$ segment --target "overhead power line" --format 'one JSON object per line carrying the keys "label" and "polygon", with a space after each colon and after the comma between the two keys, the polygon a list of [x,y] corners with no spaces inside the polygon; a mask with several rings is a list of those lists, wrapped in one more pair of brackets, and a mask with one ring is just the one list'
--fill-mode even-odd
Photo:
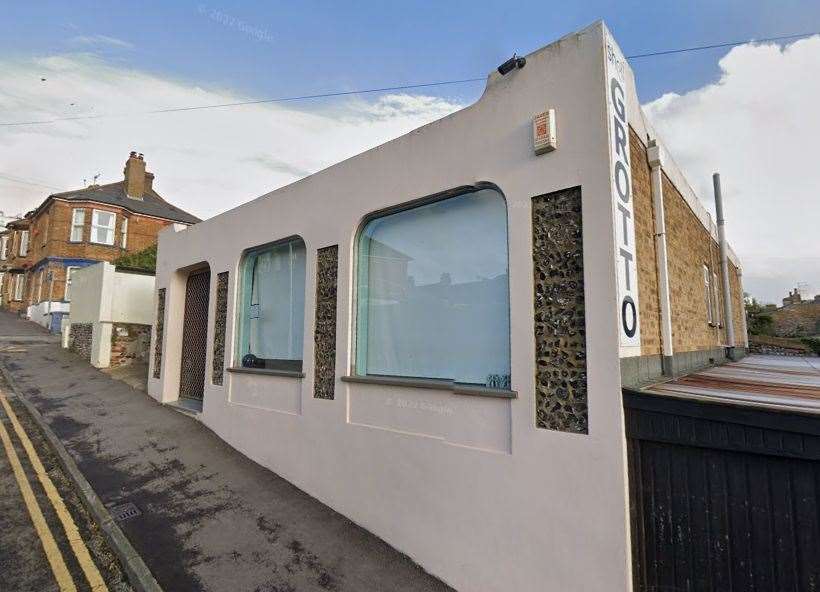
{"label": "overhead power line", "polygon": [[628,56],[627,59],[637,59],[697,51],[738,46],[750,43],[761,43],[802,38],[820,34],[818,31],[811,33],[807,33],[757,39],[752,39],[741,41],[729,42],[685,48],[659,51]]}
{"label": "overhead power line", "polygon": [[[151,110],[128,114],[105,114],[70,116],[50,119],[0,123],[0,127],[8,127],[28,125],[41,125],[72,121],[122,117],[133,115],[146,115],[225,108],[262,104],[280,103],[354,95],[378,93],[471,83],[485,81],[486,76],[472,78],[402,85],[347,91],[335,91],[323,93],[215,104],[192,106],[175,107]],[[737,46],[749,43],[762,43],[802,38],[820,34],[820,32],[812,32],[792,35],[753,39],[667,50],[625,56],[630,60]]]}
{"label": "overhead power line", "polygon": [[37,181],[22,178],[0,172],[0,179],[13,182],[18,183],[52,189],[56,190],[60,190],[60,188],[40,182],[35,182]]}

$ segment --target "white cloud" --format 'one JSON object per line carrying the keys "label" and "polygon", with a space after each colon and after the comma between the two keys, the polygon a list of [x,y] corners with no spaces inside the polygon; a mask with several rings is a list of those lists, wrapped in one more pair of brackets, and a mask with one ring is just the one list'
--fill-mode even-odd
{"label": "white cloud", "polygon": [[117,38],[99,34],[93,35],[81,35],[75,36],[69,39],[70,43],[78,45],[91,46],[106,46],[124,49],[131,49],[135,46],[131,43]]}
{"label": "white cloud", "polygon": [[[59,117],[118,114],[114,117],[68,121],[45,125],[0,127],[0,172],[66,189],[82,187],[82,180],[101,172],[100,183],[120,180],[125,159],[131,149],[144,153],[150,170],[156,174],[155,186],[165,198],[201,217],[209,217],[405,133],[458,109],[459,105],[434,97],[410,95],[389,95],[369,100],[352,98],[310,111],[272,104],[149,115],[138,113],[170,107],[230,103],[247,99],[227,91],[207,89],[139,71],[123,69],[92,55],[63,55],[38,59],[0,60],[0,111],[3,122],[47,120]],[[51,190],[42,187],[20,184],[0,177],[0,209],[16,213],[36,206]]]}
{"label": "white cloud", "polygon": [[808,282],[815,291],[820,290],[820,166],[816,148],[820,134],[820,75],[820,35],[795,42],[783,48],[776,45],[746,45],[735,48],[720,61],[721,75],[719,81],[682,95],[668,94],[644,106],[649,117],[697,192],[713,211],[711,173],[721,172],[729,239],[744,264],[744,287],[756,297],[777,303],[798,282]]}

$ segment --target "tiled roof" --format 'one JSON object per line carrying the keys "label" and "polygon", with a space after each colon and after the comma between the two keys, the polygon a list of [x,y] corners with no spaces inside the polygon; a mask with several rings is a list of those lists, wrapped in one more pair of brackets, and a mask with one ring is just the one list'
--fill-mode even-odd
{"label": "tiled roof", "polygon": [[103,185],[91,186],[83,189],[53,194],[49,197],[72,201],[93,201],[125,208],[135,213],[143,214],[189,224],[200,223],[200,219],[186,212],[167,202],[153,190],[148,190],[141,200],[126,197],[125,181]]}

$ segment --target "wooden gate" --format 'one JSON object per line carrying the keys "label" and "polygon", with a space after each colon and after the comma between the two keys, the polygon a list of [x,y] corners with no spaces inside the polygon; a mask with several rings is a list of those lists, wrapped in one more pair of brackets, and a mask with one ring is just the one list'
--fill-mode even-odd
{"label": "wooden gate", "polygon": [[205,374],[210,280],[210,270],[190,273],[187,281],[182,342],[181,359],[180,386],[179,397],[203,399]]}
{"label": "wooden gate", "polygon": [[820,590],[820,417],[666,398],[661,396],[624,392],[627,427],[634,589],[643,592],[775,592]]}

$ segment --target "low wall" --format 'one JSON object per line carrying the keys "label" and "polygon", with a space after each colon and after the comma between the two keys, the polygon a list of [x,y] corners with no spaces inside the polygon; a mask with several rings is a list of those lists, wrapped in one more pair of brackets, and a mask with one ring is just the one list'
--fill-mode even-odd
{"label": "low wall", "polygon": [[114,323],[111,338],[110,367],[116,367],[129,365],[135,362],[147,363],[151,336],[151,325],[128,323]]}

